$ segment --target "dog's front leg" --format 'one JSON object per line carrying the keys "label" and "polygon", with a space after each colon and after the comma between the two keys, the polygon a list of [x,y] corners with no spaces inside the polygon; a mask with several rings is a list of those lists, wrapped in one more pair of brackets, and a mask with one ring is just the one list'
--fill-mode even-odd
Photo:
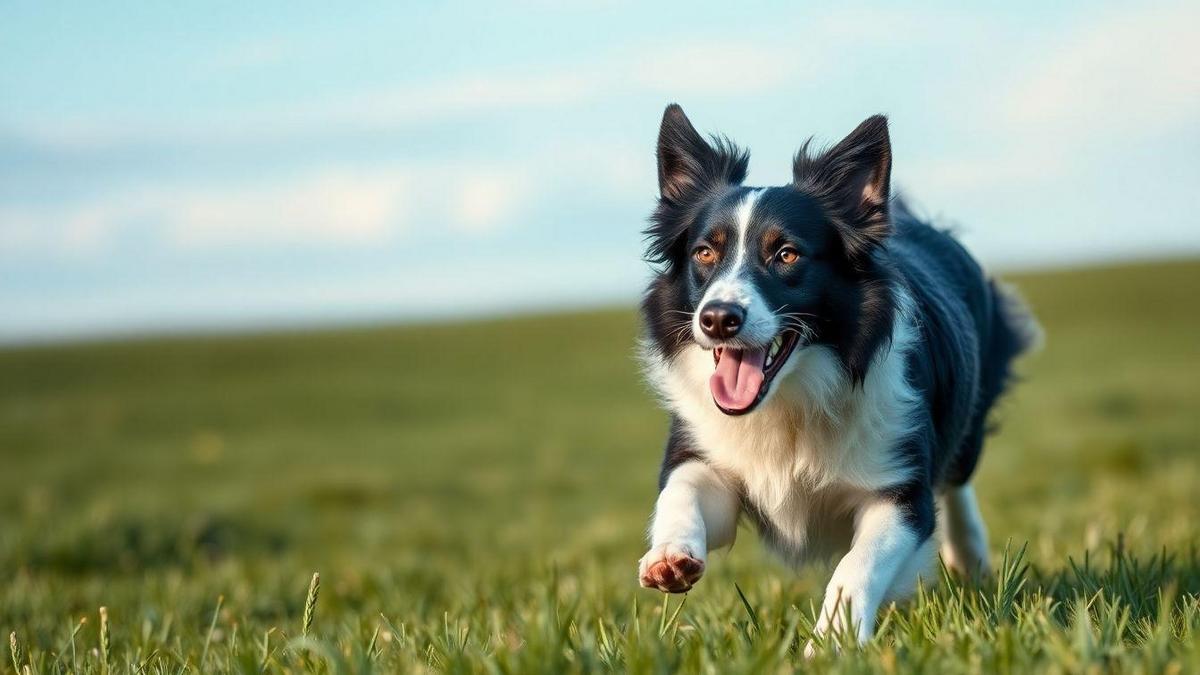
{"label": "dog's front leg", "polygon": [[[914,486],[902,490],[874,496],[857,511],[854,539],[850,550],[839,562],[827,587],[816,631],[819,637],[850,628],[860,644],[870,639],[874,632],[876,614],[900,572],[912,564],[916,555],[929,547],[922,546],[932,534],[934,521],[932,495],[925,486]],[[810,641],[805,653],[811,656],[815,645]],[[846,626],[847,616],[852,624]]]}
{"label": "dog's front leg", "polygon": [[708,551],[730,545],[734,542],[740,502],[737,495],[711,467],[699,458],[693,458],[664,470],[664,479],[650,527],[650,549],[641,559],[639,565],[639,580],[643,586],[673,593],[687,592],[698,581],[704,572]]}

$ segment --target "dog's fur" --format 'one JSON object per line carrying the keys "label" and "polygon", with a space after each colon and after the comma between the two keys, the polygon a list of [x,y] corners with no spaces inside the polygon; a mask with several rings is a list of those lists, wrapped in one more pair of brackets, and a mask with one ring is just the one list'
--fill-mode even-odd
{"label": "dog's fur", "polygon": [[[706,142],[676,104],[664,113],[657,150],[660,198],[647,233],[648,259],[657,265],[642,306],[645,328],[642,355],[647,377],[672,416],[648,551],[639,566],[641,584],[671,592],[688,591],[703,573],[708,551],[732,544],[740,516],[754,522],[769,545],[791,564],[844,553],[827,588],[818,631],[825,634],[850,615],[858,640],[870,638],[880,603],[909,595],[935,562],[935,530],[941,529],[944,562],[954,570],[972,575],[987,571],[987,537],[969,482],[981,452],[988,412],[1008,384],[1012,360],[1035,342],[1037,326],[1017,297],[986,276],[967,252],[948,234],[922,222],[890,194],[891,153],[886,118],[874,115],[831,149],[814,153],[807,142],[795,158],[791,185],[767,188],[743,187],[749,156],[721,137]],[[762,370],[766,379],[753,403],[731,403],[709,390],[716,355],[766,354],[773,342],[786,345]],[[702,327],[701,309],[720,305],[737,307],[745,318],[735,336],[715,336]]]}

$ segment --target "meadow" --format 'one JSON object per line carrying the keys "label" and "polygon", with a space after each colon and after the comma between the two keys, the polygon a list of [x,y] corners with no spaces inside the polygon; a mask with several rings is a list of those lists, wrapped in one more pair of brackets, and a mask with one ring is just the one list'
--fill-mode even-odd
{"label": "meadow", "polygon": [[[912,602],[884,609],[878,637],[864,648],[828,641],[811,663],[803,658],[827,569],[788,570],[771,559],[745,528],[731,552],[713,555],[706,578],[684,599],[638,588],[636,577],[667,422],[638,376],[633,345],[638,320],[631,309],[446,324],[231,336],[196,336],[0,349],[0,626],[6,643],[0,672],[171,673],[202,672],[792,672],[1200,672],[1200,291],[1200,260],[1013,275],[1046,328],[1046,346],[1019,366],[1024,381],[1002,407],[976,483],[1000,571],[977,585],[937,578]],[[313,573],[320,572],[319,593],[309,594]]]}

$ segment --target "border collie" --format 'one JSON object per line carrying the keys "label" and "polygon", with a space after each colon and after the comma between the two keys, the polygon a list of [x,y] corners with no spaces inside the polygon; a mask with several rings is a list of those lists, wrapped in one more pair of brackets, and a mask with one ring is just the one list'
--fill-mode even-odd
{"label": "border collie", "polygon": [[791,185],[764,188],[743,186],[749,156],[721,136],[705,141],[676,104],[665,110],[657,147],[660,198],[647,231],[647,259],[657,267],[642,304],[645,332],[641,352],[647,378],[672,416],[647,552],[640,562],[640,584],[666,592],[687,592],[703,576],[708,551],[732,545],[742,515],[754,523],[771,549],[791,565],[841,555],[826,589],[816,634],[848,630],[861,642],[871,638],[880,604],[909,596],[936,561],[936,530],[941,530],[943,562],[959,574],[987,573],[987,535],[970,482],[981,452],[989,411],[1006,387],[1014,358],[1034,345],[1038,327],[1020,299],[993,281],[951,236],[918,219],[899,199],[890,198],[891,151],[886,117],[873,115],[834,147],[817,153],[806,142],[795,158]]}

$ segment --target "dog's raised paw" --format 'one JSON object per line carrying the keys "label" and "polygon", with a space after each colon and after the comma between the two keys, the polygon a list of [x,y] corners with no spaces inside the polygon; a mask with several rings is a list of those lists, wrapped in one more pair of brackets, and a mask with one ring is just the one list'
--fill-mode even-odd
{"label": "dog's raised paw", "polygon": [[654,547],[642,557],[639,566],[639,579],[642,586],[670,593],[684,593],[691,589],[704,573],[705,561],[698,557],[686,546],[665,544]]}

